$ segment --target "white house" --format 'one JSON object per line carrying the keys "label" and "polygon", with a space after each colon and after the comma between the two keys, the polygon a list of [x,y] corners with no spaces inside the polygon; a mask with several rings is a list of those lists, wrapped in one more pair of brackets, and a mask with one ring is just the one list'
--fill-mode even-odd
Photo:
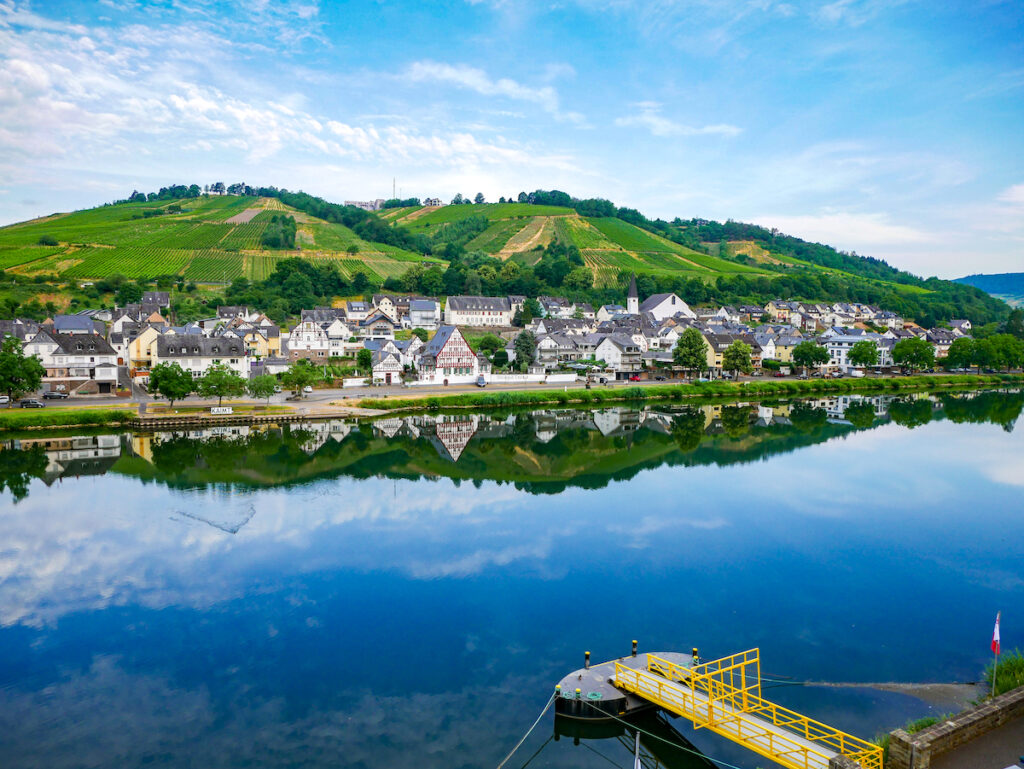
{"label": "white house", "polygon": [[447,301],[445,309],[445,324],[450,325],[460,325],[480,327],[485,326],[510,326],[513,316],[511,303],[508,297],[458,296],[450,296]]}
{"label": "white house", "polygon": [[479,373],[479,360],[458,329],[451,325],[442,325],[434,336],[421,350],[417,360],[418,381],[422,383],[447,384],[464,384],[474,382]]}
{"label": "white house", "polygon": [[605,361],[608,367],[620,373],[626,374],[640,371],[642,364],[641,357],[642,351],[639,345],[632,339],[626,336],[618,334],[612,334],[605,337],[597,346],[594,354],[596,359]]}
{"label": "white house", "polygon": [[117,353],[107,341],[97,334],[65,334],[42,330],[24,345],[24,354],[38,357],[45,370],[42,382],[44,389],[83,394],[103,394],[115,392],[118,376]]}
{"label": "white house", "polygon": [[669,294],[654,294],[647,298],[639,307],[639,313],[650,313],[657,322],[679,314],[692,319],[698,317],[683,300],[673,293]]}
{"label": "white house", "polygon": [[325,363],[329,355],[330,345],[327,333],[321,324],[308,320],[304,320],[294,327],[289,335],[287,344],[289,361],[293,363],[301,358],[309,359],[315,363]]}
{"label": "white house", "polygon": [[184,369],[191,372],[194,377],[202,376],[214,363],[222,363],[239,375],[248,378],[249,368],[245,353],[245,343],[241,340],[229,337],[211,338],[188,335],[164,335],[157,339],[152,361],[154,366],[164,363],[177,363]]}
{"label": "white house", "polygon": [[881,335],[873,333],[863,333],[861,334],[835,334],[822,338],[822,342],[830,357],[829,365],[838,367],[843,370],[848,370],[855,367],[848,360],[849,352],[857,342],[870,341],[876,345],[879,355],[878,366],[892,366],[891,349],[886,342],[886,338]]}
{"label": "white house", "polygon": [[440,325],[441,317],[441,310],[439,301],[428,299],[414,299],[409,302],[409,324],[411,328],[422,328],[426,330],[434,330]]}

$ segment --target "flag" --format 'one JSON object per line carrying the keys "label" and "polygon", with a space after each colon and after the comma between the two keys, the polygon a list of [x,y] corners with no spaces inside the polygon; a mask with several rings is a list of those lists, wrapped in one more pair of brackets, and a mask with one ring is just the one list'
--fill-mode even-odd
{"label": "flag", "polygon": [[1000,655],[1000,628],[999,630],[1001,612],[997,612],[997,615],[995,623],[991,645],[992,652],[996,655]]}

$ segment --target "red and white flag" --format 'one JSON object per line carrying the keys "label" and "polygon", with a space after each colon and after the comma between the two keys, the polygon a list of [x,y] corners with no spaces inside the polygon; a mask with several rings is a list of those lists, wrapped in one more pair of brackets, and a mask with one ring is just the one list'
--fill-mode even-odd
{"label": "red and white flag", "polygon": [[991,645],[992,652],[996,655],[1000,655],[1000,628],[999,630],[1001,612],[997,612],[997,613]]}

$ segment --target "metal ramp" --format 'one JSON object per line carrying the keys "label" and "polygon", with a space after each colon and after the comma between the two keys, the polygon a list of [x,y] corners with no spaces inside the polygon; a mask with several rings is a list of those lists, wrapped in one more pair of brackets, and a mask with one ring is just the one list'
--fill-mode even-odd
{"label": "metal ramp", "polygon": [[615,663],[614,685],[653,703],[670,712],[691,720],[696,728],[707,728],[789,769],[828,769],[830,760],[840,754],[856,761],[865,769],[882,769],[882,749],[877,745],[845,733],[761,698],[760,661],[758,648],[691,667],[680,665],[649,653],[647,670],[632,668],[620,662]]}

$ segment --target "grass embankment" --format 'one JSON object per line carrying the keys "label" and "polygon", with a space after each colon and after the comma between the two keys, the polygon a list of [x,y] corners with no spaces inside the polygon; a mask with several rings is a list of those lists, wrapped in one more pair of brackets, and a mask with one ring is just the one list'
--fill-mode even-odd
{"label": "grass embankment", "polygon": [[441,408],[478,407],[482,408],[527,405],[599,404],[608,402],[650,400],[679,400],[697,397],[801,396],[805,395],[854,393],[881,394],[901,391],[960,386],[976,387],[1020,383],[1024,383],[1024,375],[960,375],[828,380],[797,380],[732,383],[727,381],[614,388],[576,389],[569,391],[546,389],[530,391],[472,392],[455,395],[412,398],[362,399],[358,406],[391,411],[404,410],[433,410]]}
{"label": "grass embankment", "polygon": [[[952,718],[954,714],[950,713],[928,716],[908,722],[901,728],[908,734],[912,735],[936,724]],[[874,738],[874,742],[882,748],[883,752],[883,767],[888,763],[891,733],[885,733]]]}
{"label": "grass embankment", "polygon": [[[993,693],[998,696],[1011,690],[1024,686],[1024,654],[1018,648],[1001,655],[998,662],[996,684]],[[993,691],[992,685],[993,681],[994,663],[989,663],[984,672],[984,679],[988,686],[989,691]]]}
{"label": "grass embankment", "polygon": [[105,426],[126,424],[137,415],[134,408],[72,408],[68,409],[35,409],[29,410],[13,409],[0,412],[0,431],[20,430],[39,428],[55,428],[75,426]]}

